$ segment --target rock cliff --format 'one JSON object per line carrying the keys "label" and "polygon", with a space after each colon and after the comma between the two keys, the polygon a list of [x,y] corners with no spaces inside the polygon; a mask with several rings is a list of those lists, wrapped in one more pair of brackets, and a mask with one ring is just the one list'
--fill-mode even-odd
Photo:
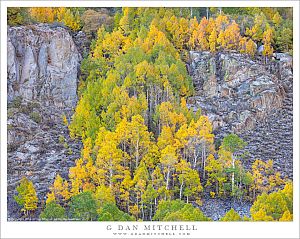
{"label": "rock cliff", "polygon": [[16,96],[20,96],[25,100],[37,100],[46,106],[51,105],[61,108],[71,108],[75,106],[77,99],[76,93],[79,64],[81,58],[70,34],[65,29],[60,27],[53,29],[46,25],[34,25],[30,26],[8,28],[8,63],[7,67],[8,71],[8,101],[11,102]]}
{"label": "rock cliff", "polygon": [[[57,172],[66,177],[69,168],[80,155],[81,144],[70,139],[68,135],[68,130],[62,119],[64,114],[69,120],[77,101],[77,86],[81,56],[69,32],[61,27],[53,27],[43,24],[30,26],[14,27],[8,29],[7,56],[8,62],[7,67],[8,75],[7,79],[8,107],[8,200],[8,220],[22,220],[19,209],[13,199],[19,181],[24,175],[33,182],[36,188],[40,203],[44,200],[49,186],[53,181]],[[36,218],[40,210],[32,217]]]}
{"label": "rock cliff", "polygon": [[264,160],[273,159],[275,166],[286,176],[292,178],[293,140],[292,134],[293,130],[292,88],[293,84],[292,63],[292,58],[284,54],[276,54],[273,60],[264,65],[261,60],[255,59],[236,53],[222,53],[212,54],[208,52],[191,52],[190,55],[191,62],[189,66],[189,70],[192,77],[196,91],[196,94],[188,99],[188,105],[196,110],[200,107],[203,114],[207,114],[213,123],[213,127],[216,138],[219,142],[226,134],[233,132],[237,134],[245,140],[248,144],[245,150],[250,153],[245,160],[252,161],[258,158]]}

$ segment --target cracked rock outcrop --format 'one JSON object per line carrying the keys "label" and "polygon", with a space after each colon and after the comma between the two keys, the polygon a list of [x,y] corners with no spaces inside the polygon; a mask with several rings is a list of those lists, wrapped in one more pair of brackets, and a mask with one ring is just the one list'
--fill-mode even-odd
{"label": "cracked rock outcrop", "polygon": [[75,106],[77,99],[76,93],[78,76],[81,57],[71,36],[66,29],[59,27],[53,29],[47,25],[40,24],[28,26],[14,27],[8,29],[8,37],[7,48],[8,60],[7,64],[8,76],[8,101],[11,102],[17,95],[28,101],[36,100],[40,102],[45,106],[50,105],[60,108],[71,108]]}
{"label": "cracked rock outcrop", "polygon": [[191,62],[189,66],[189,70],[196,90],[196,94],[188,99],[188,105],[196,110],[200,108],[203,114],[208,115],[213,124],[213,129],[217,140],[221,140],[225,135],[234,132],[244,139],[248,144],[245,150],[249,152],[248,158],[250,162],[258,158],[264,160],[273,159],[275,167],[285,175],[292,179],[293,166],[292,162],[293,156],[293,104],[292,106],[293,88],[292,57],[286,54],[278,53],[274,55],[273,59],[266,64],[264,64],[262,59],[253,59],[245,55],[232,52],[228,53],[221,52],[214,54],[207,52],[190,52],[190,56]]}

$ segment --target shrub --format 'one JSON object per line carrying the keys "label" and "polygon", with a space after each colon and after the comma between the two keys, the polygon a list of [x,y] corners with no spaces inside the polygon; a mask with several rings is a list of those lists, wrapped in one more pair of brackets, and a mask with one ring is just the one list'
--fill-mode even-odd
{"label": "shrub", "polygon": [[9,107],[18,108],[20,108],[22,101],[22,97],[20,96],[16,96],[18,97],[15,97],[9,105]]}
{"label": "shrub", "polygon": [[60,135],[59,138],[59,143],[62,144],[65,142],[65,137],[62,135]]}
{"label": "shrub", "polygon": [[32,112],[31,114],[30,112],[30,117],[34,122],[39,123],[42,121],[42,118],[38,112]]}

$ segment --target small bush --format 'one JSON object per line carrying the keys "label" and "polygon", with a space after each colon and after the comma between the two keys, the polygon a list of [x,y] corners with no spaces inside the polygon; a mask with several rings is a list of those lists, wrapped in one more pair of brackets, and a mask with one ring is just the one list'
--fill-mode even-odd
{"label": "small bush", "polygon": [[19,108],[21,105],[22,101],[22,97],[20,96],[18,96],[14,98],[12,102],[8,105],[8,107]]}
{"label": "small bush", "polygon": [[31,110],[40,108],[40,104],[37,102],[28,102],[27,105],[27,107],[31,109]]}
{"label": "small bush", "polygon": [[12,118],[17,112],[17,110],[13,108],[9,108],[7,111],[7,116],[8,118]]}
{"label": "small bush", "polygon": [[30,118],[37,123],[39,123],[43,120],[42,119],[39,113],[37,112],[33,112],[31,113],[30,114]]}
{"label": "small bush", "polygon": [[72,148],[71,150],[70,147],[68,150],[68,154],[71,155],[73,154]]}
{"label": "small bush", "polygon": [[59,138],[59,143],[62,144],[65,142],[65,137],[62,135],[60,135]]}
{"label": "small bush", "polygon": [[20,112],[24,114],[30,115],[32,113],[33,109],[31,106],[32,105],[27,105],[29,104],[25,105],[22,105],[20,108]]}

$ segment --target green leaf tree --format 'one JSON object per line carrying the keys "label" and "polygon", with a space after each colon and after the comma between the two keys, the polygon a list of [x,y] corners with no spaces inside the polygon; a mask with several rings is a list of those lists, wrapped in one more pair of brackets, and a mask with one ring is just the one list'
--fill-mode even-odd
{"label": "green leaf tree", "polygon": [[84,192],[72,197],[70,202],[69,205],[69,211],[71,218],[84,221],[91,221],[96,219],[97,217],[97,204],[91,192]]}
{"label": "green leaf tree", "polygon": [[232,208],[227,212],[226,213],[223,218],[219,219],[222,221],[242,221],[242,219],[238,213]]}
{"label": "green leaf tree", "polygon": [[240,150],[244,148],[246,146],[246,142],[245,142],[235,134],[230,134],[226,136],[225,136],[222,142],[222,143],[221,147],[225,150],[230,152],[231,153],[232,163],[232,176],[231,180],[232,192],[234,191],[235,177],[235,171],[234,173],[235,167],[235,163],[236,157],[235,153]]}
{"label": "green leaf tree", "polygon": [[62,206],[58,204],[53,201],[52,201],[48,203],[47,202],[45,209],[41,212],[40,217],[41,220],[62,220],[66,219],[66,215],[65,210]]}

